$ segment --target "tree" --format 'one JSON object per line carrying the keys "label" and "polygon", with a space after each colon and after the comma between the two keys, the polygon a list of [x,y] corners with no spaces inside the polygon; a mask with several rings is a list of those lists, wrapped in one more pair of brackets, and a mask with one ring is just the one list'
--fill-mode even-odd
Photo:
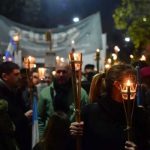
{"label": "tree", "polygon": [[150,10],[149,12],[150,6],[150,0],[122,0],[121,5],[117,8],[115,10],[113,16],[115,24],[115,27],[120,30],[121,30],[130,37],[136,49],[141,49],[139,50],[146,49],[150,43]]}

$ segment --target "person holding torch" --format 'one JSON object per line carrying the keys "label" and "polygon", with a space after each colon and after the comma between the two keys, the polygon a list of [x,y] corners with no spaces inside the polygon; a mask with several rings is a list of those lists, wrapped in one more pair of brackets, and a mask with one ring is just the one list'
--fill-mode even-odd
{"label": "person holding torch", "polygon": [[[136,150],[136,149],[141,150],[149,150],[150,148],[149,139],[150,141],[150,123],[149,118],[146,111],[142,107],[137,107],[134,103],[136,104],[135,100],[136,78],[136,73],[133,67],[129,65],[125,64],[119,64],[111,67],[108,71],[105,78],[106,88],[105,94],[101,95],[96,103],[89,104],[82,109],[81,116],[81,122],[75,122],[71,123],[70,128],[70,133],[73,137],[81,135],[82,139],[82,150],[92,150],[96,149],[105,150]],[[124,84],[125,88],[121,89]],[[130,80],[130,84],[126,83]],[[134,87],[129,87],[132,85]],[[125,89],[127,90],[125,94]]]}
{"label": "person holding torch", "polygon": [[[68,61],[60,61],[56,66],[56,70],[55,68],[56,74],[52,83],[47,87],[43,88],[43,90],[41,91],[38,103],[38,107],[39,117],[38,122],[39,120],[39,128],[41,138],[47,125],[48,119],[52,116],[54,112],[59,111],[66,113],[70,120],[71,121],[73,121],[75,118],[75,106],[73,94],[73,89],[72,91],[73,86],[71,80],[72,72]],[[83,89],[81,89],[81,106],[82,106],[88,103],[88,96],[85,90]]]}

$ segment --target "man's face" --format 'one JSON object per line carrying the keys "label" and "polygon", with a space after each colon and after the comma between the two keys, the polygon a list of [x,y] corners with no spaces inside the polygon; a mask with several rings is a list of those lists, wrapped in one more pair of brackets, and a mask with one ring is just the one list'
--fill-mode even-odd
{"label": "man's face", "polygon": [[19,85],[19,83],[21,78],[20,74],[20,70],[18,69],[14,69],[11,73],[7,74],[4,75],[4,80],[8,86],[12,88],[20,86]]}
{"label": "man's face", "polygon": [[59,84],[64,84],[69,80],[71,76],[70,69],[68,67],[64,66],[59,66],[61,67],[57,67],[56,70],[56,76],[55,76],[58,83]]}

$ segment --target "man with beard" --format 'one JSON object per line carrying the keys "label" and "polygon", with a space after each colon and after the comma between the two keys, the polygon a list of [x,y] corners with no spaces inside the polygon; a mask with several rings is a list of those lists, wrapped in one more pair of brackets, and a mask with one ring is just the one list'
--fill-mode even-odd
{"label": "man with beard", "polygon": [[[69,65],[66,61],[64,62],[60,62],[56,67],[56,74],[53,81],[49,86],[45,88],[41,91],[38,103],[39,119],[39,127],[40,135],[41,137],[43,133],[47,124],[48,118],[53,115],[53,113],[57,111],[61,111],[67,114],[70,119],[70,121],[73,121],[75,117],[74,106],[74,101],[72,85],[71,78],[71,70]],[[81,107],[86,104],[88,100],[88,96],[85,90],[83,89],[81,89]]]}

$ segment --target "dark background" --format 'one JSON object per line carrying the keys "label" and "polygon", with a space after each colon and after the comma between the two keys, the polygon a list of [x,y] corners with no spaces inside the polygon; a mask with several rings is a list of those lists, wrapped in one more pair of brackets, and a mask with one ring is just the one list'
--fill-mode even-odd
{"label": "dark background", "polygon": [[122,32],[114,28],[114,22],[112,17],[113,11],[114,13],[115,8],[119,6],[121,0],[1,0],[0,3],[0,14],[3,15],[12,20],[26,25],[35,27],[40,28],[53,28],[66,25],[73,23],[72,18],[73,20],[73,17],[77,16],[81,19],[80,20],[90,15],[99,11],[101,15],[102,29],[103,33],[107,33],[107,42],[108,46],[107,51],[109,56],[109,53],[113,52],[113,46],[118,45],[121,49],[125,50],[120,53],[120,58],[125,58],[128,53],[130,53],[129,46],[130,48],[129,42],[128,45],[124,42],[124,38]]}

